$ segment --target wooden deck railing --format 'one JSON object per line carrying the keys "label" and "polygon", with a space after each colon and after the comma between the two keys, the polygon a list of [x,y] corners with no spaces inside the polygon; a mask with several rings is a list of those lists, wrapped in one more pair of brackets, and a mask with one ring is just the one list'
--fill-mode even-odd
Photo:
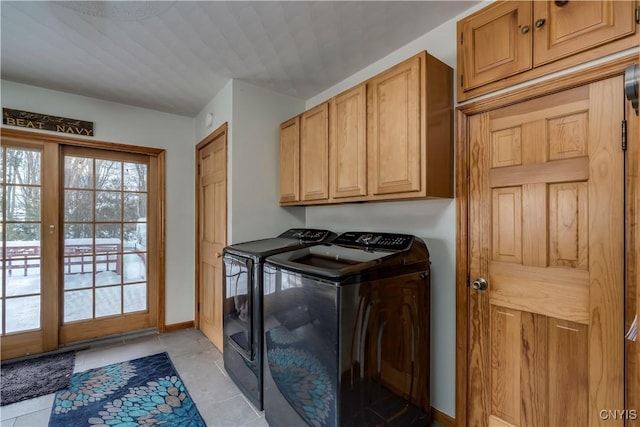
{"label": "wooden deck railing", "polygon": [[[79,265],[80,269],[79,273],[85,273],[85,266],[93,266],[94,258],[96,264],[105,264],[108,271],[113,264],[118,275],[122,273],[122,247],[120,239],[96,239],[94,245],[92,239],[66,239],[64,247],[64,262],[66,273],[72,273],[72,266]],[[40,242],[34,241],[22,241],[18,242],[6,242],[6,267],[8,275],[12,276],[14,270],[22,270],[24,276],[28,276],[28,269],[40,267],[41,247]]]}

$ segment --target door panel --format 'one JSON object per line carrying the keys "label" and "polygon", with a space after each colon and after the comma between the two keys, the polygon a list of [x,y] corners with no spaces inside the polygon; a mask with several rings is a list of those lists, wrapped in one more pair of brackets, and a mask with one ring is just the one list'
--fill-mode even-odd
{"label": "door panel", "polygon": [[305,201],[329,199],[328,185],[329,129],[329,110],[328,103],[324,103],[303,113],[301,117],[300,126],[301,130],[300,139],[300,170],[301,200]]}
{"label": "door panel", "polygon": [[367,90],[368,99],[367,110],[369,120],[368,125],[369,155],[369,195],[419,192],[422,188],[421,174],[423,169],[421,158],[424,154],[421,148],[421,131],[423,126],[420,122],[422,105],[421,86],[425,83],[421,78],[426,59],[424,55],[419,55],[401,63],[374,78],[368,83]]}
{"label": "door panel", "polygon": [[367,161],[366,132],[366,86],[363,84],[337,96],[331,101],[330,110],[331,117],[330,122],[330,181],[332,198],[339,198],[357,196],[365,196],[367,192]]}
{"label": "door panel", "polygon": [[[487,278],[487,290],[470,290],[469,419],[471,425],[521,426],[600,425],[605,423],[598,414],[602,408],[624,408],[623,311],[624,294],[623,271],[624,220],[623,215],[624,168],[619,132],[623,111],[621,78],[616,78],[470,117],[471,174],[470,178],[469,235],[471,281],[481,277]],[[606,420],[607,425],[622,425],[613,420]]]}
{"label": "door panel", "polygon": [[[535,27],[533,40],[534,66],[541,65],[612,41],[627,36],[635,31],[634,18],[635,1],[617,0],[599,0],[597,1],[575,1],[565,2],[561,5],[553,1],[533,1]],[[537,23],[542,23],[539,27]]]}
{"label": "door panel", "polygon": [[198,184],[198,275],[198,326],[207,337],[222,351],[223,347],[222,310],[223,296],[222,251],[226,244],[227,180],[227,154],[226,127],[222,132],[216,131],[213,140],[198,148],[198,167],[199,171]]}
{"label": "door panel", "polygon": [[497,2],[458,23],[458,32],[461,36],[461,47],[459,55],[459,63],[463,64],[463,88],[467,90],[532,68],[531,44],[531,34],[530,30],[532,8],[531,1],[509,1],[507,2]]}
{"label": "door panel", "polygon": [[280,155],[279,164],[279,179],[280,203],[291,202],[296,202],[300,200],[300,117],[296,117],[280,125],[280,147],[279,151]]}

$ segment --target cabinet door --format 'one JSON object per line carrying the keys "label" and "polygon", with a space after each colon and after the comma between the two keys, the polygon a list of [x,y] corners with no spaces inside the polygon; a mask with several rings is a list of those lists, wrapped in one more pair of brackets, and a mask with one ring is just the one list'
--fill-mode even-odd
{"label": "cabinet door", "polygon": [[396,66],[370,80],[368,88],[368,107],[369,195],[376,195],[421,191],[422,163],[422,132],[424,128],[421,107],[424,100],[421,90],[421,63],[424,64],[425,55],[419,55]]}
{"label": "cabinet door", "polygon": [[302,114],[301,119],[300,153],[301,201],[311,201],[328,199],[328,154],[329,150],[328,143],[328,103],[324,103]]}
{"label": "cabinet door", "polygon": [[462,64],[460,77],[464,91],[532,68],[531,37],[531,1],[507,1],[497,2],[458,22],[459,47],[458,52],[458,63]]}
{"label": "cabinet door", "polygon": [[335,97],[331,102],[330,115],[330,172],[331,198],[338,198],[362,196],[366,195],[367,190],[366,185],[367,165],[366,151],[366,85],[361,85]]}
{"label": "cabinet door", "polygon": [[635,1],[609,0],[599,1],[534,1],[533,23],[534,27],[534,67],[543,64],[616,40],[631,34],[635,31],[634,18]]}
{"label": "cabinet door", "polygon": [[279,173],[280,203],[296,202],[300,200],[299,193],[299,179],[300,169],[299,165],[300,153],[300,118],[296,117],[282,124],[280,128],[280,158]]}

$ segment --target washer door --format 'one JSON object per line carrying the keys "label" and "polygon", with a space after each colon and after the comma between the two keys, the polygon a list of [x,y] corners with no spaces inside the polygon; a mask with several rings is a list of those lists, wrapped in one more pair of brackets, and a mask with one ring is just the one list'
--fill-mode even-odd
{"label": "washer door", "polygon": [[253,261],[249,258],[238,257],[225,253],[223,272],[225,281],[224,292],[224,317],[223,322],[225,334],[228,338],[231,345],[242,355],[249,360],[253,360],[254,354],[253,343],[252,280],[252,273]]}

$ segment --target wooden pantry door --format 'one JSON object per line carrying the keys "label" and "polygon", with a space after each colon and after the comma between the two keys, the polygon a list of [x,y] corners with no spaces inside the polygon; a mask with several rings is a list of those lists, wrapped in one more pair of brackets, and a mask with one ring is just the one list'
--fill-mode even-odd
{"label": "wooden pantry door", "polygon": [[568,426],[623,425],[621,420],[601,419],[601,410],[624,409],[624,281],[624,154],[621,148],[620,128],[624,109],[622,77],[610,79],[470,117],[469,248],[470,265],[468,383],[468,422],[475,426]]}
{"label": "wooden pantry door", "polygon": [[197,178],[197,241],[196,256],[197,260],[196,269],[197,284],[196,325],[220,351],[223,351],[223,317],[222,313],[223,295],[222,252],[227,242],[227,125],[225,124],[196,146]]}

